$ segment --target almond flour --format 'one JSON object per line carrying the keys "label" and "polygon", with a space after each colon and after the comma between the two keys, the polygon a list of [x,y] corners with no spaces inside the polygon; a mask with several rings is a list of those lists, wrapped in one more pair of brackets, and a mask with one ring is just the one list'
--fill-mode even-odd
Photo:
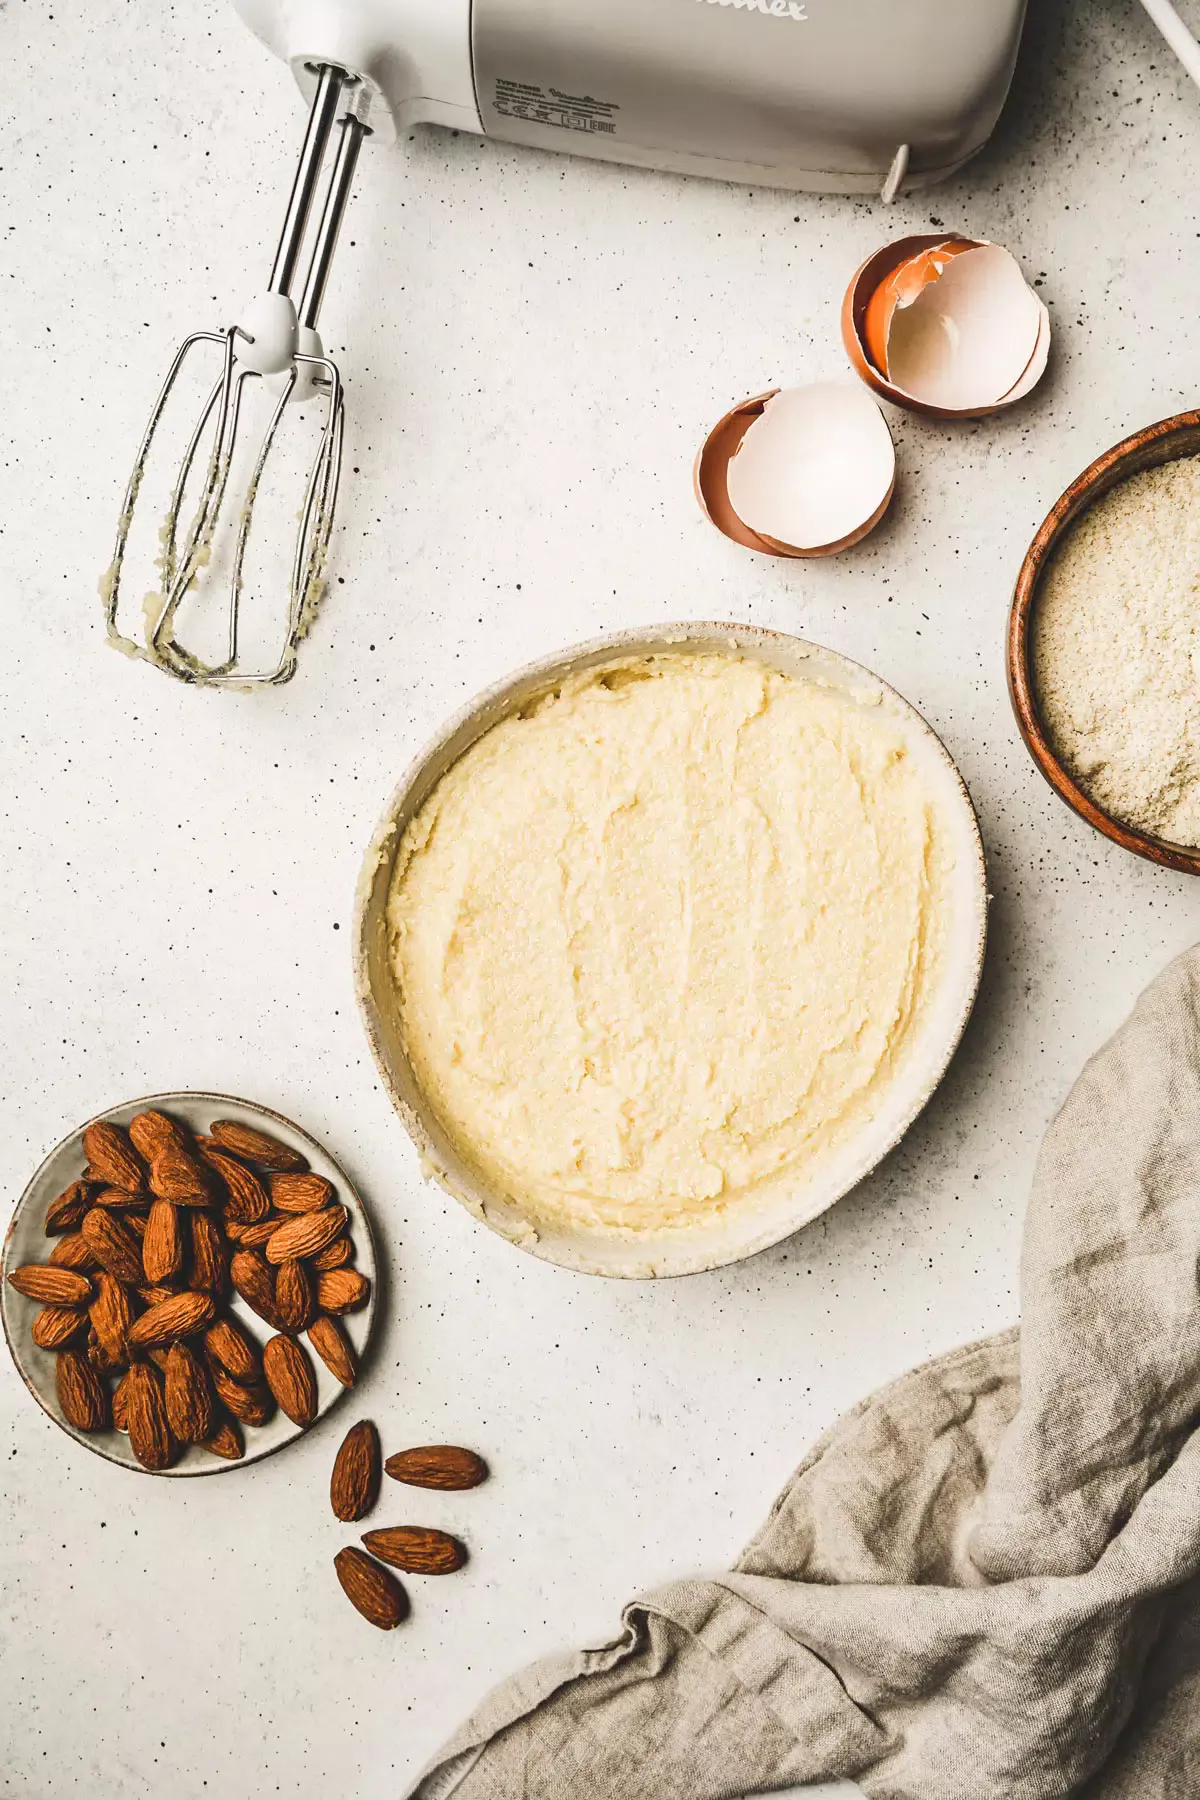
{"label": "almond flour", "polygon": [[1056,755],[1084,792],[1108,815],[1143,832],[1183,846],[1200,847],[1200,459],[1188,457],[1134,475],[1092,506],[1058,549],[1045,578],[1034,615],[1033,670],[1042,720]]}

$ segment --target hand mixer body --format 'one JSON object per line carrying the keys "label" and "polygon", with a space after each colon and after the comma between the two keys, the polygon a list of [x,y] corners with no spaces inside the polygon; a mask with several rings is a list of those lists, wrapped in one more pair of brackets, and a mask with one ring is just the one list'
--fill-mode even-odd
{"label": "hand mixer body", "polygon": [[367,78],[375,90],[371,127],[402,133],[419,123],[443,124],[534,147],[575,152],[610,161],[795,189],[879,192],[890,168],[905,167],[908,187],[942,179],[982,148],[995,126],[1011,81],[1027,0],[236,0],[239,11],[268,46],[291,63],[306,88],[310,65],[333,60]]}

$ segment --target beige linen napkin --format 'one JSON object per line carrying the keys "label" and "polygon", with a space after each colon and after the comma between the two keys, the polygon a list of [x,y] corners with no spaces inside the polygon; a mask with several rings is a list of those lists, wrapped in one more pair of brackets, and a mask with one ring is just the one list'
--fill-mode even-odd
{"label": "beige linen napkin", "polygon": [[1200,1786],[1200,949],[1178,960],[1149,989],[1118,1034],[1084,1071],[1042,1146],[1026,1228],[1022,1278],[1024,1327],[940,1358],[877,1394],[836,1425],[801,1466],[733,1572],[717,1581],[681,1581],[629,1606],[620,1638],[608,1647],[544,1662],[494,1690],[417,1785],[422,1800],[720,1800],[835,1776],[854,1778],[877,1800],[1187,1800]]}

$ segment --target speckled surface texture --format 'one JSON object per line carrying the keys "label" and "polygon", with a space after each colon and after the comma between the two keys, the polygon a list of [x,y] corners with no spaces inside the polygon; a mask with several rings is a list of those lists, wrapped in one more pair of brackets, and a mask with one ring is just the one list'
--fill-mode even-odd
{"label": "speckled surface texture", "polygon": [[[349,385],[349,474],[333,591],[292,687],[257,698],[194,694],[105,650],[96,591],[129,463],[160,371],[186,330],[223,322],[255,286],[270,256],[302,117],[289,82],[225,7],[30,1],[0,9],[0,281],[9,365],[3,431],[3,959],[0,1172],[9,1199],[67,1128],[102,1107],[156,1087],[216,1087],[261,1099],[329,1141],[372,1205],[390,1272],[384,1329],[361,1399],[389,1447],[450,1437],[481,1449],[496,1473],[479,1492],[430,1500],[393,1488],[371,1522],[444,1524],[469,1540],[472,1565],[445,1582],[413,1580],[413,1619],[387,1638],[361,1623],[336,1589],[327,1473],[347,1411],[294,1450],[230,1479],[189,1485],[138,1479],[77,1450],[38,1412],[7,1365],[0,1373],[1,1793],[17,1796],[393,1796],[487,1685],[534,1654],[606,1637],[625,1598],[668,1577],[721,1567],[752,1534],[791,1467],[838,1412],[918,1359],[1011,1321],[1021,1217],[1039,1134],[1077,1071],[1154,972],[1196,935],[1198,887],[1110,847],[1052,797],[1019,744],[1004,691],[1006,603],[1023,549],[1049,504],[1090,458],[1132,428],[1193,403],[1200,104],[1132,0],[1038,0],[1015,95],[993,148],[955,183],[892,209],[680,181],[430,135],[391,154],[368,147],[325,315]],[[957,758],[980,810],[995,899],[984,994],[963,1049],[928,1113],[877,1175],[802,1236],[736,1269],[657,1286],[606,1285],[521,1257],[427,1186],[376,1078],[350,992],[350,905],[359,856],[393,780],[447,711],[519,663],[610,628],[692,615],[800,630],[872,665],[923,709]],[[903,483],[891,516],[864,548],[826,565],[759,560],[721,539],[694,508],[689,462],[708,425],[743,394],[841,370],[836,306],[851,269],[882,239],[932,220],[1005,242],[1040,281],[1057,330],[1053,370],[1033,402],[1004,420],[954,429],[894,419]]]}

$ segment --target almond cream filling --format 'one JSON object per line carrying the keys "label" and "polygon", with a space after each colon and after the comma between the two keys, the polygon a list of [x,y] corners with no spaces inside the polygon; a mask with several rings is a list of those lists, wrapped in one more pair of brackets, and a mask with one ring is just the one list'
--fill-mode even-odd
{"label": "almond cream filling", "polygon": [[870,1120],[916,1035],[936,980],[951,854],[929,790],[888,707],[732,655],[660,656],[570,680],[533,708],[492,728],[446,773],[403,836],[388,903],[390,954],[406,1050],[426,1102],[459,1154],[489,1189],[511,1198],[534,1223],[643,1234],[684,1230],[795,1181]]}

